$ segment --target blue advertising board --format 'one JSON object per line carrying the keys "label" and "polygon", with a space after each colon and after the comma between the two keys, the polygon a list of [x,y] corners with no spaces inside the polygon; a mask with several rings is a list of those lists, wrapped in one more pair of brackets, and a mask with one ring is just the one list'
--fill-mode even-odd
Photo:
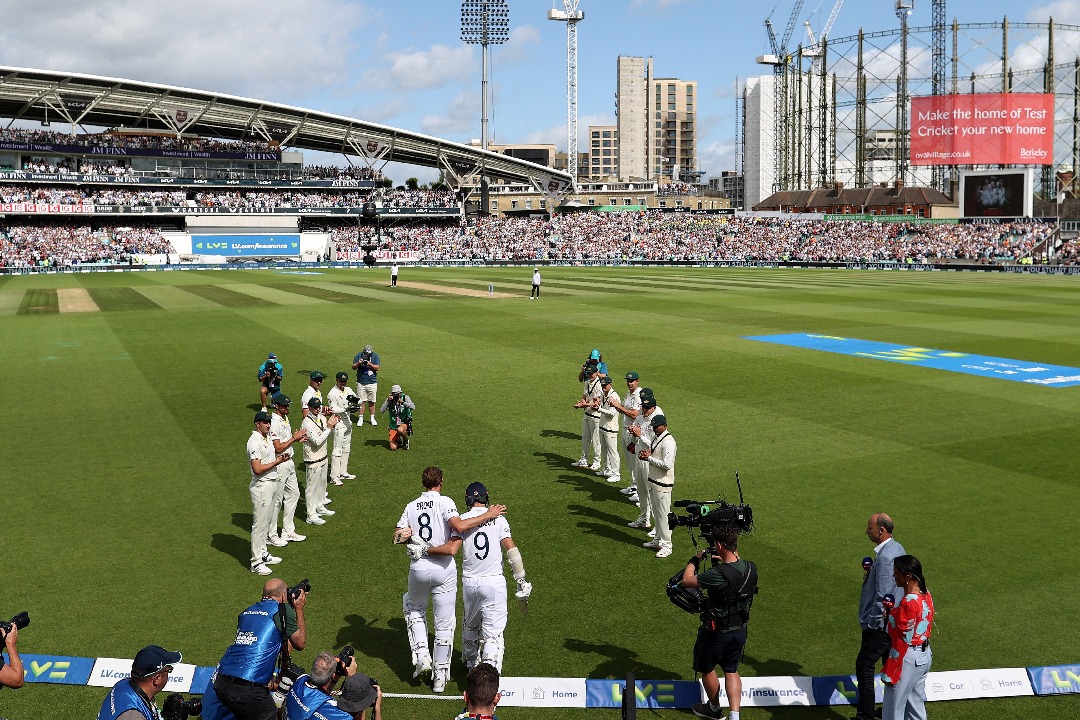
{"label": "blue advertising board", "polygon": [[786,345],[866,358],[926,367],[936,369],[1058,388],[1080,385],[1080,368],[1053,365],[1021,360],[975,355],[959,352],[815,334],[793,333],[776,335],[748,336],[743,339]]}
{"label": "blue advertising board", "polygon": [[1031,681],[1032,689],[1036,695],[1069,694],[1080,693],[1080,665],[1073,664],[1047,667],[1035,667],[1027,668],[1027,672]]}
{"label": "blue advertising board", "polygon": [[[636,707],[653,709],[664,708],[688,708],[700,701],[700,688],[697,682],[691,681],[659,680],[641,680],[635,682]],[[625,680],[600,680],[586,679],[586,707],[622,707]]]}
{"label": "blue advertising board", "polygon": [[295,256],[300,254],[300,234],[253,235],[211,235],[193,235],[192,240],[192,253],[199,255],[219,255],[229,257],[256,256]]}
{"label": "blue advertising board", "polygon": [[94,666],[95,660],[90,658],[32,654],[20,653],[24,668],[25,682],[77,685],[86,685]]}

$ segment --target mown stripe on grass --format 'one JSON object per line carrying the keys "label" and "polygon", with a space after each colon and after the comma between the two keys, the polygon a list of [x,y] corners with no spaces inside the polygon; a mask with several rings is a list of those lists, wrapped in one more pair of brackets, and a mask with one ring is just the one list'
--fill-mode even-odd
{"label": "mown stripe on grass", "polygon": [[161,309],[159,305],[154,302],[149,298],[130,287],[104,287],[102,288],[89,288],[88,292],[95,303],[101,310],[106,311]]}
{"label": "mown stripe on grass", "polygon": [[[303,283],[312,287],[320,288],[351,296],[354,302],[380,301],[397,300],[394,292],[366,289],[353,285],[337,282],[322,281],[314,282]],[[414,299],[409,297],[405,299],[410,301]]]}
{"label": "mown stripe on grass", "polygon": [[27,290],[24,294],[18,310],[17,314],[59,313],[59,304],[56,291],[55,289],[47,289],[33,288]]}
{"label": "mown stripe on grass", "polygon": [[269,301],[219,286],[213,285],[176,286],[184,291],[226,307],[246,307],[272,305]]}
{"label": "mown stripe on grass", "polygon": [[259,283],[265,287],[315,299],[338,303],[354,303],[359,301],[356,296],[311,284],[299,283]]}
{"label": "mown stripe on grass", "polygon": [[14,315],[18,310],[24,294],[22,291],[15,291],[11,292],[4,292],[0,293],[0,315]]}
{"label": "mown stripe on grass", "polygon": [[417,300],[424,299],[445,298],[444,294],[436,292],[402,286],[393,289],[381,282],[375,283],[371,282],[353,281],[338,283],[340,284],[353,286],[364,289],[371,293],[382,293],[385,299],[390,300],[405,299],[407,295]]}
{"label": "mown stripe on grass", "polygon": [[265,300],[271,303],[287,306],[318,305],[328,304],[328,301],[322,299],[285,291],[279,283],[273,286],[254,283],[238,283],[230,286],[235,291]]}
{"label": "mown stripe on grass", "polygon": [[185,291],[177,287],[162,285],[158,286],[141,286],[134,289],[161,307],[168,310],[178,310],[212,308],[221,307],[216,303],[210,300]]}

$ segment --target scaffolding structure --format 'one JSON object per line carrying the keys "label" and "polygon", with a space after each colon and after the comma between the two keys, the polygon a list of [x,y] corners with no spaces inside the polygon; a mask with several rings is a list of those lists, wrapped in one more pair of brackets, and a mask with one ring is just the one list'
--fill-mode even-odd
{"label": "scaffolding structure", "polygon": [[[1011,23],[1007,17],[998,22],[945,24],[943,0],[933,0],[933,23],[927,27],[909,24],[907,0],[897,2],[898,28],[825,39],[809,53],[800,46],[766,83],[765,78],[748,78],[745,93],[764,93],[760,99],[761,111],[776,100],[780,105],[769,125],[757,132],[743,124],[742,133],[747,172],[761,172],[761,188],[802,190],[842,183],[851,188],[894,182],[935,187],[951,195],[960,170],[987,166],[912,166],[908,155],[910,97],[962,93],[1047,93],[1055,95],[1053,166],[1037,166],[1036,192],[1042,197],[1055,196],[1055,171],[1080,170],[1080,25],[1055,24],[1053,20],[1036,23]],[[747,176],[748,193],[756,178]],[[951,52],[945,50],[951,34]]]}

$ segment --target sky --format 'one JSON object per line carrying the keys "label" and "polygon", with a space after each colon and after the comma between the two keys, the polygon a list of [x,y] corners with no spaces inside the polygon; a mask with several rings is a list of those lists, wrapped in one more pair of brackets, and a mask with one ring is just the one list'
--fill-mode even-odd
{"label": "sky", "polygon": [[[460,0],[186,0],[182,3],[145,0],[0,0],[0,65],[66,71],[162,83],[265,100],[349,116],[461,142],[481,138],[481,57],[479,47],[460,42]],[[579,149],[585,149],[584,135],[589,125],[615,123],[616,64],[618,55],[652,56],[655,76],[698,81],[698,153],[706,177],[735,168],[736,78],[768,73],[754,58],[770,50],[763,20],[768,16],[781,36],[796,0],[766,0],[761,4],[723,0],[579,0],[585,19],[578,25]],[[562,0],[510,0],[510,41],[492,48],[489,139],[498,143],[552,143],[566,149],[566,25],[547,20],[547,10],[562,6]],[[1016,4],[1003,0],[948,0],[947,17],[964,23],[1009,21],[1080,24],[1080,0]],[[846,0],[829,35],[833,38],[898,27],[894,0]],[[837,0],[805,0],[789,47],[806,42],[805,20],[819,33]],[[415,176],[423,182],[436,179],[436,170],[391,164],[386,173],[397,182]],[[911,26],[930,25],[931,0],[914,0]],[[345,164],[341,156],[308,157],[308,161]]]}

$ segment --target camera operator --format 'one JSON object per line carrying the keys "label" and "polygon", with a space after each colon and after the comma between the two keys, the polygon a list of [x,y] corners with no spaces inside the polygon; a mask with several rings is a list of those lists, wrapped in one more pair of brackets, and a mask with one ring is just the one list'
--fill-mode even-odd
{"label": "camera operator", "polygon": [[377,373],[381,365],[380,357],[369,344],[364,347],[363,351],[354,356],[352,367],[356,372],[356,393],[361,402],[360,412],[356,423],[358,427],[363,425],[365,411],[370,413],[370,421],[372,426],[378,426],[375,415],[377,388]]}
{"label": "camera operator", "polygon": [[343,480],[356,478],[356,476],[348,472],[348,464],[351,452],[352,426],[349,414],[349,408],[358,406],[358,400],[352,389],[347,386],[348,374],[344,372],[338,372],[335,377],[335,386],[327,393],[327,401],[330,411],[340,419],[333,431],[333,446],[330,470],[330,482],[335,485],[343,485]]}
{"label": "camera operator", "polygon": [[161,716],[154,702],[154,697],[163,690],[167,683],[174,664],[179,663],[182,658],[181,653],[168,651],[158,646],[151,645],[140,650],[133,661],[130,677],[122,679],[115,684],[104,700],[97,716],[97,720],[160,720]]}
{"label": "camera operator", "polygon": [[385,398],[380,408],[380,413],[385,412],[389,414],[389,424],[388,435],[390,448],[393,452],[400,447],[405,450],[409,450],[409,437],[412,433],[413,418],[412,414],[415,409],[415,405],[409,396],[403,393],[401,387],[396,384],[392,386],[390,395]]}
{"label": "camera operator", "polygon": [[454,720],[478,720],[485,719],[496,720],[495,709],[501,698],[499,690],[500,678],[499,672],[490,664],[481,662],[470,670],[467,676],[466,687],[463,696],[466,703],[466,711],[456,716]]}
{"label": "camera operator", "polygon": [[[599,434],[600,413],[598,409],[602,401],[603,393],[600,378],[600,373],[598,362],[590,360],[583,366],[582,374],[587,378],[582,397],[573,408],[585,410],[582,421],[582,451],[580,459],[571,465],[575,467],[589,468],[594,471],[599,471],[601,466],[601,452]],[[589,464],[587,457],[590,448],[593,456],[593,463]]]}
{"label": "camera operator", "polygon": [[15,689],[22,687],[25,681],[23,664],[17,649],[18,625],[12,622],[6,630],[0,628],[0,634],[3,638],[4,646],[8,655],[7,663],[0,654],[0,686]]}
{"label": "camera operator", "polygon": [[356,674],[357,668],[354,657],[350,654],[341,659],[330,652],[325,651],[318,654],[313,662],[310,674],[301,677],[295,681],[285,701],[284,707],[286,720],[308,720],[314,718],[321,720],[353,720],[353,716],[336,705],[330,693],[334,684],[342,677],[351,677]]}
{"label": "camera operator", "polygon": [[236,640],[227,650],[219,663],[213,681],[213,689],[221,703],[240,720],[276,720],[277,708],[270,694],[272,686],[276,686],[275,669],[282,654],[287,659],[291,648],[302,650],[306,644],[307,634],[304,612],[307,596],[305,588],[297,588],[291,591],[283,580],[277,578],[266,581],[260,601],[244,610],[238,617]]}
{"label": "camera operator", "polygon": [[[758,575],[756,565],[738,555],[738,527],[730,522],[711,524],[710,548],[693,556],[683,570],[682,587],[704,590],[708,598],[708,608],[701,616],[702,621],[694,648],[693,670],[702,674],[702,684],[707,696],[707,703],[693,704],[692,711],[698,717],[722,720],[723,715],[719,702],[720,681],[716,670],[717,664],[723,669],[725,690],[730,710],[730,720],[739,720],[742,685],[738,669],[747,637],[747,626],[754,595],[757,591]],[[699,567],[711,550],[713,565],[704,571]],[[706,535],[704,522],[701,532]],[[721,512],[715,509],[710,515]]]}
{"label": "camera operator", "polygon": [[275,353],[269,353],[267,360],[258,368],[258,379],[261,383],[260,396],[261,410],[267,411],[267,398],[280,391],[283,368],[278,362]]}
{"label": "camera operator", "polygon": [[583,364],[578,377],[578,382],[586,382],[590,375],[589,365],[595,365],[600,373],[605,376],[608,374],[608,367],[602,359],[602,355],[598,349],[593,349],[590,354],[585,364]]}

